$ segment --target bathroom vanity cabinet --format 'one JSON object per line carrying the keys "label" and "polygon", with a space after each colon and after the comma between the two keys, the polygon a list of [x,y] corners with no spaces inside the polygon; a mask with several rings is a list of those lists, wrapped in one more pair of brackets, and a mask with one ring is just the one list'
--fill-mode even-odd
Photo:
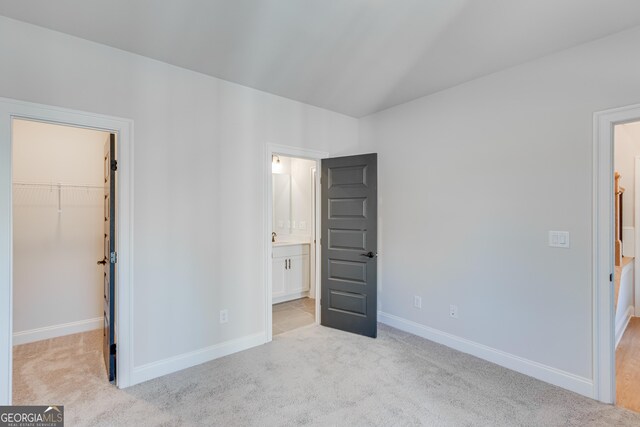
{"label": "bathroom vanity cabinet", "polygon": [[278,303],[308,296],[310,286],[309,267],[309,261],[310,245],[307,243],[281,243],[273,245],[272,291],[272,303]]}

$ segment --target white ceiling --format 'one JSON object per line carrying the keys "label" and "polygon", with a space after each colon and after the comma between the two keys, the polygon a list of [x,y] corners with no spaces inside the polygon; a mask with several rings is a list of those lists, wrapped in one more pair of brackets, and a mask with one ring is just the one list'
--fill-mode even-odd
{"label": "white ceiling", "polygon": [[640,1],[636,0],[178,0],[0,0],[0,14],[163,61],[268,92],[356,117],[360,117],[467,81],[515,65],[640,24]]}

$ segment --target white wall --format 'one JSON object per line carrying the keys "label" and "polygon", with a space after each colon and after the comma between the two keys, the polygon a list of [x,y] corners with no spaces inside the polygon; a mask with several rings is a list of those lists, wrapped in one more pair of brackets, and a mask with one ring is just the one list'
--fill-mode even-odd
{"label": "white wall", "polygon": [[[134,119],[134,203],[133,312],[134,366],[139,367],[180,355],[265,331],[264,242],[269,237],[263,213],[266,143],[272,143],[327,151],[334,155],[358,153],[358,121],[349,117],[282,98],[70,36],[0,17],[0,96]],[[219,309],[229,309],[229,324],[219,325]],[[0,240],[10,238],[1,231]]]}
{"label": "white wall", "polygon": [[[388,313],[447,334],[443,339],[454,337],[461,346],[512,364],[545,374],[576,390],[592,380],[592,150],[593,112],[640,102],[640,55],[628,55],[640,45],[640,27],[525,64],[366,117],[360,121],[360,140],[372,151],[379,151],[379,264],[380,310]],[[571,249],[548,248],[548,230],[568,230],[571,234]],[[449,304],[459,305],[459,319],[448,317]],[[413,295],[422,295],[422,310],[412,308]]]}
{"label": "white wall", "polygon": [[[134,365],[139,366],[263,331],[265,315],[263,258],[266,234],[262,212],[265,143],[274,143],[328,151],[334,156],[379,151],[380,231],[380,304],[383,311],[583,378],[591,379],[591,254],[592,112],[640,102],[640,57],[631,54],[640,42],[639,28],[525,64],[370,116],[361,121],[48,30],[0,17],[0,96],[130,118],[135,121],[134,314]],[[546,246],[548,229],[571,231],[571,250],[553,249]],[[229,324],[218,325],[218,310],[229,308]],[[412,309],[413,295],[423,295],[423,310]],[[459,319],[448,318],[448,305],[459,305]],[[0,230],[1,241],[9,238]]]}
{"label": "white wall", "polygon": [[48,337],[67,334],[69,330],[61,325],[86,321],[85,330],[102,326],[102,267],[95,263],[103,257],[103,151],[110,134],[104,132],[19,120],[13,122],[13,180],[19,183],[57,183],[95,186],[97,189],[78,189],[63,187],[59,202],[57,188],[13,186],[13,242],[14,246],[13,295],[13,314],[14,345],[43,337],[36,329],[58,327],[47,332]]}

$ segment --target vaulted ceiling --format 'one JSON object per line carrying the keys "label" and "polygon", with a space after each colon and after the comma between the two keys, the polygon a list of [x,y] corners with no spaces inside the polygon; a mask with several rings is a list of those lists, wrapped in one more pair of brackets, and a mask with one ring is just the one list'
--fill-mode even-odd
{"label": "vaulted ceiling", "polygon": [[138,54],[271,93],[356,117],[360,117],[473,79],[509,67],[635,26],[640,25],[640,1],[635,0],[165,0],[0,0],[0,14]]}

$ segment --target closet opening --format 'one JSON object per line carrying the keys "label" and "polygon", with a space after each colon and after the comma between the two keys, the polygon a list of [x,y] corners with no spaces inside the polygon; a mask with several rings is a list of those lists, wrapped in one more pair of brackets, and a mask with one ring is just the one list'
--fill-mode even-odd
{"label": "closet opening", "polygon": [[276,336],[291,330],[316,323],[317,315],[317,290],[319,286],[317,282],[317,233],[316,208],[318,172],[317,160],[290,156],[274,152],[271,161],[272,185],[271,264],[271,274],[272,335]]}
{"label": "closet opening", "polygon": [[56,390],[86,381],[116,382],[115,283],[117,265],[116,158],[117,134],[107,131],[15,118],[12,122],[12,154],[13,326],[12,404],[39,404],[56,395]]}

